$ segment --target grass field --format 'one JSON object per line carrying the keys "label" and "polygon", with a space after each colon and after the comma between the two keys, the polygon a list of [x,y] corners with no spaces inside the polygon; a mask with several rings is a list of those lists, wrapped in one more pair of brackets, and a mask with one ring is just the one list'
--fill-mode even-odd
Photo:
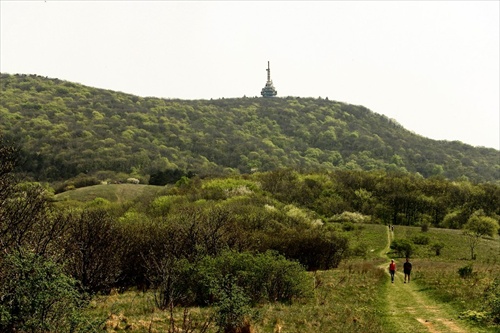
{"label": "grass field", "polygon": [[[488,309],[488,298],[485,292],[496,277],[500,276],[499,239],[484,239],[477,249],[478,259],[474,261],[467,260],[468,250],[460,232],[455,230],[431,229],[425,234],[434,241],[441,241],[446,244],[440,257],[434,254],[425,246],[420,246],[412,260],[414,266],[412,284],[408,285],[402,283],[402,272],[398,273],[395,284],[390,283],[386,268],[389,256],[393,256],[388,247],[390,238],[410,238],[421,232],[419,228],[396,226],[393,235],[382,225],[364,225],[361,229],[351,232],[350,236],[353,242],[362,243],[368,249],[366,258],[344,260],[338,269],[309,273],[314,287],[314,297],[288,305],[280,304],[266,304],[254,309],[250,321],[253,333],[276,332],[284,333],[299,332],[368,332],[399,333],[403,332],[466,333],[491,333],[500,331],[499,326],[486,322],[484,317]],[[130,291],[124,293],[98,297],[94,299],[87,313],[92,317],[101,319],[108,332],[173,332],[187,323],[202,323],[207,321],[211,314],[212,309],[174,309],[175,322],[173,327],[169,311],[160,311],[155,308],[151,291],[145,293]],[[470,278],[463,278],[457,273],[459,269],[472,263],[473,272]],[[213,322],[207,332],[217,332]],[[396,258],[398,265],[402,268],[403,258]],[[194,328],[189,332],[203,332]]]}
{"label": "grass field", "polygon": [[[353,249],[354,258],[344,260],[337,269],[309,273],[314,292],[310,298],[297,301],[292,304],[264,304],[252,309],[250,321],[253,333],[330,332],[340,332],[399,333],[403,332],[460,333],[487,333],[500,332],[500,325],[493,325],[487,318],[492,306],[500,301],[500,286],[496,292],[492,288],[500,275],[500,241],[498,237],[482,239],[475,249],[476,260],[470,260],[471,254],[465,237],[460,230],[430,228],[427,232],[422,232],[419,227],[395,226],[394,232],[389,232],[387,226],[374,224],[356,224],[346,234]],[[94,297],[87,311],[96,331],[121,332],[198,332],[213,333],[217,331],[214,322],[209,320],[213,314],[213,308],[175,308],[172,312],[157,310],[152,291],[145,292],[127,291],[123,293]],[[55,200],[63,202],[89,202],[98,197],[116,203],[123,203],[150,199],[161,192],[165,187],[128,184],[115,184],[88,187],[62,193],[55,196]],[[401,268],[404,260],[389,249],[391,239],[423,239],[428,244],[414,245],[412,283],[408,285],[402,283],[402,272],[397,273],[396,284],[391,284],[387,272],[388,259],[393,257]],[[437,242],[444,244],[438,257],[431,245]],[[459,270],[470,269],[470,276],[460,277]],[[210,322],[207,330],[203,331],[199,325]]]}
{"label": "grass field", "polygon": [[[385,332],[380,314],[380,300],[377,296],[385,287],[386,281],[385,274],[373,263],[356,261],[346,263],[336,270],[322,271],[310,274],[311,282],[315,286],[313,297],[290,305],[278,304],[267,304],[253,309],[253,315],[251,321],[253,332],[347,332]],[[94,318],[104,318],[104,324],[108,332],[167,332],[171,324],[169,311],[155,310],[152,293],[127,292],[104,297],[98,297],[93,301],[89,314]],[[210,317],[211,309],[190,308],[189,312],[193,322],[202,323]],[[183,321],[183,309],[175,309],[176,325],[180,326]],[[213,322],[208,332],[217,332]]]}
{"label": "grass field", "polygon": [[[429,245],[415,245],[416,251],[413,257],[435,261],[461,261],[466,262],[471,259],[470,249],[467,243],[467,238],[463,235],[461,230],[431,228],[426,232],[422,232],[420,227],[396,226],[394,230],[394,235],[395,239],[399,239],[404,238],[411,239],[416,236],[423,235],[429,237]],[[476,262],[496,264],[500,264],[500,240],[497,235],[493,238],[485,237],[479,243],[475,251],[477,254]],[[428,246],[438,241],[442,242],[444,246],[441,252],[440,256],[436,256],[435,252]]]}
{"label": "grass field", "polygon": [[138,184],[109,184],[107,185],[99,185],[84,187],[60,193],[54,196],[55,201],[69,201],[88,202],[93,200],[96,198],[102,198],[112,202],[116,202],[121,203],[135,200],[139,198],[148,198],[153,196],[165,188],[164,187]]}

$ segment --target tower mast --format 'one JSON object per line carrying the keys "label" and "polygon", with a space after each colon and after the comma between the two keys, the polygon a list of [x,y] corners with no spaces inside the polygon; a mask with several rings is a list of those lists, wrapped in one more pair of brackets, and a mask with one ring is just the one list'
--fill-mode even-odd
{"label": "tower mast", "polygon": [[267,81],[271,81],[270,76],[270,62],[268,61],[267,76]]}
{"label": "tower mast", "polygon": [[267,73],[267,81],[265,86],[261,91],[261,95],[264,97],[273,97],[277,95],[277,92],[273,85],[270,74],[270,61],[268,61],[268,68],[266,69]]}

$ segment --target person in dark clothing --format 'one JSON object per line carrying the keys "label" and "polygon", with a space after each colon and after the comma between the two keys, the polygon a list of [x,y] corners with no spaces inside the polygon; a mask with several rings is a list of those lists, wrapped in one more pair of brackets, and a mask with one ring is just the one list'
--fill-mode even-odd
{"label": "person in dark clothing", "polygon": [[406,258],[406,262],[403,264],[404,278],[404,283],[406,283],[407,279],[409,284],[410,282],[410,276],[412,268],[412,264],[410,263],[409,258]]}

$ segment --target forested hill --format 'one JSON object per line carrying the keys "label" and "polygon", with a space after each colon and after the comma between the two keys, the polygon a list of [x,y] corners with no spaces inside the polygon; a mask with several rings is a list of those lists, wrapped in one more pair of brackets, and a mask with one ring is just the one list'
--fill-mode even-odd
{"label": "forested hill", "polygon": [[440,175],[450,179],[465,177],[472,181],[496,181],[500,180],[499,150],[481,147],[474,147],[455,141],[435,141],[406,130],[396,122],[363,107],[322,99],[290,97],[282,98],[244,98],[208,100],[178,100],[144,97],[89,87],[65,81],[37,76],[1,74],[0,87],[0,133],[5,140],[13,141],[22,148],[23,171],[35,179],[50,181],[68,179],[82,173],[91,175],[107,170],[145,178],[160,171],[177,169],[191,171],[201,175],[234,172],[246,173],[257,170],[263,171],[286,167],[302,170],[330,170],[336,168],[367,170],[381,169],[417,173],[425,177]]}

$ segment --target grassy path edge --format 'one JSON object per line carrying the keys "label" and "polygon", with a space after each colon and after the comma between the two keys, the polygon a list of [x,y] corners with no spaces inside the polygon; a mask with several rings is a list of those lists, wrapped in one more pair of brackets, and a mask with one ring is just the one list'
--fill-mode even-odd
{"label": "grassy path edge", "polygon": [[[469,327],[465,328],[463,323],[457,321],[452,314],[455,312],[445,304],[436,302],[427,296],[422,290],[418,283],[413,282],[405,284],[401,267],[403,263],[396,260],[397,266],[397,272],[394,283],[391,283],[389,277],[383,287],[383,321],[388,332],[417,333],[479,333],[484,331],[478,329]],[[394,237],[393,232],[387,227],[387,245],[381,250],[380,256],[388,261],[378,266],[385,271],[388,277],[390,276],[388,271],[389,261],[388,255],[390,248],[390,244]]]}

